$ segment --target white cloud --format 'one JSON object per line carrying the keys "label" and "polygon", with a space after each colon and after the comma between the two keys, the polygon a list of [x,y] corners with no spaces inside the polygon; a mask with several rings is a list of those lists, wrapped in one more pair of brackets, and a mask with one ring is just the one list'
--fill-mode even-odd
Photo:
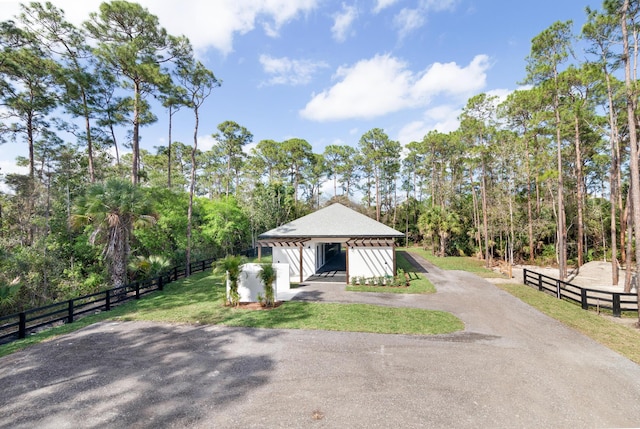
{"label": "white cloud", "polygon": [[494,90],[487,91],[486,94],[491,97],[495,96],[496,97],[496,106],[501,103],[505,101],[509,94],[513,92],[513,90],[505,89],[492,89]]}
{"label": "white cloud", "polygon": [[389,55],[378,55],[371,59],[360,61],[351,67],[340,67],[333,78],[342,79],[328,90],[316,95],[312,99],[301,112],[302,117],[319,121],[344,119],[349,118],[371,118],[399,110],[407,105],[407,100],[411,84],[412,75],[405,63]]}
{"label": "white cloud", "polygon": [[461,112],[461,108],[453,105],[442,105],[426,110],[423,115],[423,119],[410,122],[400,129],[397,139],[404,145],[412,141],[421,141],[427,133],[434,130],[443,133],[448,133],[459,128],[459,122],[458,118]]}
{"label": "white cloud", "polygon": [[372,13],[376,14],[389,7],[396,3],[397,3],[398,0],[376,0],[376,3],[373,9],[372,8]]}
{"label": "white cloud", "polygon": [[[233,51],[233,36],[245,34],[255,29],[256,26],[261,26],[269,37],[276,37],[281,27],[291,21],[310,12],[318,6],[318,0],[202,0],[176,1],[170,0],[138,0],[138,3],[158,17],[161,25],[172,35],[186,35],[198,52],[212,47],[220,51],[225,55]],[[67,20],[77,25],[88,19],[90,12],[97,12],[103,0],[51,0],[54,5],[64,10]],[[0,22],[9,19],[19,11],[19,2],[3,1],[0,10]]]}
{"label": "white cloud", "polygon": [[211,150],[214,145],[217,141],[212,135],[213,134],[207,134],[203,135],[198,135],[198,149],[204,152],[207,151]]}
{"label": "white cloud", "polygon": [[321,61],[301,60],[293,60],[286,57],[276,58],[266,55],[261,55],[259,59],[265,73],[271,76],[264,84],[271,85],[303,85],[309,83],[318,69],[328,67],[327,63]]}
{"label": "white cloud", "polygon": [[413,73],[405,62],[389,55],[377,55],[370,59],[362,60],[350,67],[339,67],[333,78],[339,80],[334,86],[315,95],[300,112],[301,116],[308,119],[318,121],[340,120],[352,118],[373,118],[404,109],[426,106],[436,94],[463,98],[483,88],[486,83],[486,71],[489,67],[488,57],[481,55],[476,56],[467,67],[461,67],[455,63],[435,63],[422,72]]}
{"label": "white cloud", "polygon": [[486,85],[486,71],[489,67],[489,58],[485,55],[477,55],[468,66],[462,68],[454,62],[446,63],[434,63],[421,77],[416,83],[415,88],[418,94],[431,94],[435,92],[453,94],[466,94],[478,91]]}
{"label": "white cloud", "polygon": [[452,10],[458,2],[460,0],[421,0],[420,4],[423,9],[430,11],[435,11]]}
{"label": "white cloud", "polygon": [[402,8],[394,17],[393,22],[394,28],[398,29],[398,35],[400,39],[402,39],[414,31],[422,27],[425,23],[430,12],[438,12],[446,10],[453,10],[458,0],[421,0],[415,8]]}
{"label": "white cloud", "polygon": [[334,20],[334,24],[331,29],[332,35],[334,39],[339,42],[343,42],[345,41],[354,21],[357,17],[357,10],[355,6],[348,6],[343,3],[341,12],[337,13],[333,16]]}
{"label": "white cloud", "polygon": [[419,9],[414,9],[404,8],[394,17],[393,22],[394,26],[398,31],[400,39],[404,38],[408,34],[423,26],[425,22],[425,13]]}
{"label": "white cloud", "polygon": [[276,37],[281,27],[316,8],[319,0],[298,0],[294,2],[287,0],[218,0],[214,1],[206,0],[192,0],[180,2],[173,1],[141,0],[141,4],[145,5],[150,11],[158,16],[162,25],[172,34],[184,34],[190,39],[196,50],[203,50],[211,46],[225,54],[233,52],[233,39],[236,34],[242,35],[254,30],[256,26],[261,26],[269,37]]}

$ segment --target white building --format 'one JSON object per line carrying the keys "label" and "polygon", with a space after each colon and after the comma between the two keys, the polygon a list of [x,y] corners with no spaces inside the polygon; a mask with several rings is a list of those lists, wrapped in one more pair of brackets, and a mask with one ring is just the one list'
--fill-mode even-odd
{"label": "white building", "polygon": [[404,237],[404,234],[340,204],[336,203],[264,233],[258,237],[258,246],[272,247],[273,251],[273,263],[289,263],[291,278],[302,282],[322,272],[328,262],[334,262],[344,254],[343,270],[336,269],[336,271],[345,271],[347,284],[350,277],[366,277],[395,276],[396,264],[394,239]]}

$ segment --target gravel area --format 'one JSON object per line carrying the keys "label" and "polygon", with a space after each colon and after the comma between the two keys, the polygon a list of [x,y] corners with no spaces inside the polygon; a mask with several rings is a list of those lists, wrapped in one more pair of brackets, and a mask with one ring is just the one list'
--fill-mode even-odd
{"label": "gravel area", "polygon": [[102,322],[0,359],[0,428],[265,428],[286,427],[351,428],[422,427],[493,428],[640,427],[640,366],[547,317],[477,276],[461,272],[442,271],[415,257],[439,292],[427,296],[345,292],[343,285],[309,284],[294,299],[311,301],[356,302],[446,310],[465,322],[465,331],[448,335],[416,336],[314,331],[250,329],[141,322]]}

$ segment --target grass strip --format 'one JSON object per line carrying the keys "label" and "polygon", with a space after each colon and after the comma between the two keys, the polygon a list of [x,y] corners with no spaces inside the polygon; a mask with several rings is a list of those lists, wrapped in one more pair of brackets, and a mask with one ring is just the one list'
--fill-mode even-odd
{"label": "grass strip", "polygon": [[640,330],[609,320],[605,317],[592,311],[587,311],[572,303],[561,300],[530,287],[519,284],[499,284],[495,286],[504,290],[547,315],[576,330],[616,352],[639,364],[640,364]]}
{"label": "grass strip", "polygon": [[459,270],[473,273],[484,278],[505,278],[505,276],[484,266],[484,261],[473,257],[461,256],[456,256],[438,257],[420,247],[410,247],[408,248],[399,248],[399,250],[403,250],[408,252],[417,254],[443,270]]}
{"label": "grass strip", "polygon": [[436,292],[436,288],[423,274],[416,272],[416,268],[400,253],[396,252],[396,261],[397,267],[405,271],[410,277],[410,283],[409,287],[376,286],[360,285],[347,285],[346,291],[363,292],[392,293],[421,294],[428,294]]}

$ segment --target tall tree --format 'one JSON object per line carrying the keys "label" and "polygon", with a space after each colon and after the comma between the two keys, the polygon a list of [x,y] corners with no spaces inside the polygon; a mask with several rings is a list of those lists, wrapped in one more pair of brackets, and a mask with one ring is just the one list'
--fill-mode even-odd
{"label": "tall tree", "polygon": [[[20,19],[42,47],[46,50],[48,56],[52,61],[56,61],[61,67],[58,76],[58,81],[64,89],[61,94],[61,99],[66,112],[72,116],[82,118],[84,124],[83,130],[79,135],[79,140],[86,144],[88,165],[89,180],[92,184],[96,179],[94,155],[94,140],[92,126],[92,120],[95,115],[97,101],[97,90],[100,86],[99,79],[100,75],[96,71],[90,48],[86,41],[86,35],[77,27],[65,20],[64,11],[55,7],[50,3],[41,3],[33,2],[28,6],[22,5],[22,12]],[[76,135],[74,125],[65,127]]]}
{"label": "tall tree", "polygon": [[224,177],[225,195],[228,197],[232,188],[232,185],[235,180],[235,192],[238,192],[239,172],[243,162],[245,155],[242,148],[253,140],[253,134],[246,128],[233,121],[227,120],[218,125],[219,133],[212,134],[216,142],[215,147],[217,147],[222,158],[226,166],[226,172]]}
{"label": "tall tree", "polygon": [[0,28],[0,39],[0,104],[1,108],[0,113],[0,136],[3,140],[10,138],[14,140],[23,137],[28,147],[28,175],[32,181],[35,173],[34,146],[38,134],[48,127],[47,116],[57,105],[57,97],[54,91],[56,87],[56,78],[60,70],[58,64],[47,57],[33,35],[18,28],[10,21]]}
{"label": "tall tree", "polygon": [[[624,223],[623,214],[621,168],[620,140],[618,130],[618,114],[614,100],[614,80],[612,73],[616,59],[614,52],[614,47],[617,42],[617,29],[618,19],[612,14],[604,14],[587,8],[588,20],[582,30],[582,36],[592,44],[587,48],[587,52],[595,56],[594,65],[600,68],[605,81],[609,130],[610,152],[611,160],[609,176],[610,202],[611,217],[610,222],[612,259],[611,257],[612,271],[612,284],[617,285],[619,281],[619,269],[617,239],[617,211],[621,217],[621,227]],[[620,228],[620,248],[624,252],[625,234],[624,228]]]}
{"label": "tall tree", "polygon": [[[633,225],[635,244],[636,279],[640,273],[640,181],[639,150],[638,145],[636,115],[638,92],[634,74],[632,75],[631,67],[633,59],[629,43],[630,38],[629,27],[631,27],[634,34],[633,40],[636,56],[638,51],[638,41],[636,34],[636,20],[640,6],[635,2],[631,3],[630,0],[623,0],[622,3],[613,1],[608,6],[612,12],[619,16],[621,28],[623,45],[622,58],[624,64],[627,113],[630,153],[630,189]],[[640,287],[637,287],[638,304],[640,307]],[[617,2],[618,10],[612,10]],[[640,328],[640,314],[638,324]]]}
{"label": "tall tree", "polygon": [[132,160],[131,179],[134,184],[138,184],[140,125],[144,123],[143,115],[148,112],[145,97],[152,92],[161,88],[169,88],[171,81],[169,73],[163,65],[175,58],[185,57],[189,45],[185,39],[171,36],[160,25],[157,17],[138,4],[120,0],[115,0],[108,3],[101,3],[99,12],[90,14],[90,20],[84,23],[85,27],[97,43],[94,53],[105,66],[109,67],[118,75],[123,77],[121,84],[124,88],[131,88],[133,92],[131,108],[132,114]]}
{"label": "tall tree", "polygon": [[526,177],[525,182],[527,201],[528,258],[530,263],[534,262],[535,254],[534,231],[534,222],[533,207],[535,179],[532,164],[536,151],[535,142],[537,141],[538,129],[536,125],[535,113],[540,107],[539,89],[533,88],[529,90],[521,90],[515,91],[509,95],[505,101],[499,107],[499,115],[506,120],[509,128],[519,134],[523,142],[524,154],[524,164]]}
{"label": "tall tree", "polygon": [[493,122],[495,122],[496,96],[488,96],[483,93],[469,99],[466,106],[463,110],[461,117],[461,130],[468,138],[471,144],[470,146],[475,158],[479,161],[480,166],[482,215],[483,219],[484,253],[485,265],[490,267],[491,256],[489,242],[490,240],[488,226],[489,219],[488,210],[488,189],[489,161],[492,151],[491,135],[495,132]]}
{"label": "tall tree", "polygon": [[551,95],[555,122],[557,153],[557,248],[560,279],[564,280],[567,276],[567,240],[566,217],[564,198],[564,189],[562,151],[562,125],[560,109],[560,96],[559,79],[560,67],[567,59],[570,53],[572,36],[571,29],[572,21],[555,23],[533,38],[530,54],[527,58],[527,83],[542,84]]}
{"label": "tall tree", "polygon": [[279,180],[281,181],[287,169],[286,160],[286,155],[282,148],[282,143],[269,139],[267,140],[261,140],[255,147],[251,149],[251,155],[249,161],[249,166],[258,178],[266,177],[268,183]]}
{"label": "tall tree", "polygon": [[192,223],[193,202],[196,180],[196,172],[197,168],[196,155],[198,144],[199,114],[199,109],[215,87],[219,86],[220,82],[216,78],[213,73],[204,66],[201,62],[190,59],[186,59],[178,62],[177,72],[178,80],[184,89],[187,102],[187,106],[193,110],[194,116],[193,147],[191,153],[191,170],[189,190],[189,200],[187,222],[186,273],[190,274],[191,253]]}
{"label": "tall tree", "polygon": [[291,184],[293,185],[294,191],[294,204],[297,205],[298,201],[298,190],[303,182],[304,178],[305,167],[311,164],[314,157],[311,145],[305,140],[298,138],[292,138],[283,142],[282,149],[286,155],[286,159],[290,169]]}
{"label": "tall tree", "polygon": [[392,166],[395,172],[399,168],[399,164],[389,164],[389,161],[394,159],[399,163],[400,146],[397,142],[390,140],[388,136],[382,129],[375,128],[363,134],[359,142],[359,146],[364,162],[368,165],[373,176],[373,184],[375,188],[376,216],[376,220],[380,222],[381,214],[381,193],[383,185],[382,181],[386,178],[391,178],[394,174],[388,174],[392,171],[385,169],[385,166],[391,168]]}
{"label": "tall tree", "polygon": [[162,102],[163,107],[168,108],[168,138],[166,151],[167,157],[167,188],[171,189],[172,185],[172,179],[171,175],[172,171],[172,132],[173,118],[174,114],[178,112],[182,106],[186,105],[189,101],[186,99],[187,95],[183,87],[177,86],[173,86],[167,89],[166,94],[162,94],[158,97]]}

